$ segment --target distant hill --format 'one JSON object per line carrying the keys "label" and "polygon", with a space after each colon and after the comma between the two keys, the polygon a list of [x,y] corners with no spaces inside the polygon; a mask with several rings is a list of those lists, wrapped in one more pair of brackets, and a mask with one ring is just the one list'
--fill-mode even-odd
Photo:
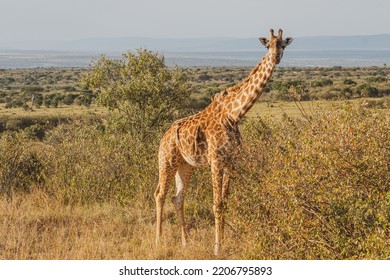
{"label": "distant hill", "polygon": [[297,38],[291,46],[298,50],[390,50],[390,34],[382,34],[380,35],[351,36],[327,36],[305,37]]}
{"label": "distant hill", "polygon": [[[33,41],[0,43],[0,50],[31,50],[62,51],[104,52],[122,52],[139,48],[146,48],[154,50],[172,52],[190,52],[213,51],[217,52],[230,51],[256,51],[262,48],[257,38],[198,38],[192,39],[186,38],[182,39],[174,38],[155,38],[133,37],[124,37],[120,38],[88,38],[70,41]],[[302,51],[341,50],[390,50],[390,34],[383,34],[381,35],[349,36],[324,36],[298,37],[294,38],[294,42],[289,49]]]}

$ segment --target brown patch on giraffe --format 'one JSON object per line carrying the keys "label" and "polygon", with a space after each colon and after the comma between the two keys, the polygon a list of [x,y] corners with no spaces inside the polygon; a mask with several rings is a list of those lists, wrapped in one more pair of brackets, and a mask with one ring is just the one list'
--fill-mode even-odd
{"label": "brown patch on giraffe", "polygon": [[260,80],[263,80],[265,75],[263,74],[265,73],[261,73],[260,76]]}
{"label": "brown patch on giraffe", "polygon": [[233,104],[233,110],[234,110],[240,107],[241,103],[237,100],[235,100]]}
{"label": "brown patch on giraffe", "polygon": [[[242,95],[240,100],[243,105],[246,101],[247,99],[247,96],[246,95]],[[254,90],[252,88],[251,86],[251,90]]]}

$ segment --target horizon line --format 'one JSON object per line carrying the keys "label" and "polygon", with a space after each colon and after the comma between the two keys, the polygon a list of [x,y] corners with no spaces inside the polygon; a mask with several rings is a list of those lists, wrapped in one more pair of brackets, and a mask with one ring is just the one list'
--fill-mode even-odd
{"label": "horizon line", "polygon": [[[34,39],[18,40],[14,40],[0,41],[0,43],[12,43],[35,42],[70,42],[82,40],[105,39],[141,39],[164,40],[181,40],[214,39],[236,40],[251,39],[257,39],[257,37],[251,37],[245,36],[247,37],[223,36],[213,36],[181,37],[177,37],[171,36],[163,37],[159,37],[132,35],[126,36],[93,36],[89,37],[89,36],[72,39]],[[390,36],[390,33],[378,33],[376,34],[347,35],[312,35],[294,36],[294,38],[312,38],[345,37],[362,37],[385,36]]]}

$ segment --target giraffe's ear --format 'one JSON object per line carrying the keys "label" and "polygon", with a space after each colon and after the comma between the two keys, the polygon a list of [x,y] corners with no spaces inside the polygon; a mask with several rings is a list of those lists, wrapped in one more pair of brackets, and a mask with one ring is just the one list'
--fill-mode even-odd
{"label": "giraffe's ear", "polygon": [[267,45],[269,41],[270,40],[265,39],[267,38],[262,37],[260,38],[259,39],[260,43],[266,47],[269,47]]}
{"label": "giraffe's ear", "polygon": [[285,46],[285,47],[291,44],[293,40],[293,38],[292,37],[288,37],[284,40]]}

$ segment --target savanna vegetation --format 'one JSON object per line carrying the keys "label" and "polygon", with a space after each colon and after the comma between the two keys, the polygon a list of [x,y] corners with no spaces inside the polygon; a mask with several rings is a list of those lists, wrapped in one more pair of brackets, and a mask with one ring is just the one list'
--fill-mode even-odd
{"label": "savanna vegetation", "polygon": [[[174,207],[168,202],[165,210],[164,233],[161,246],[157,251],[154,245],[154,226],[155,218],[153,194],[157,183],[157,155],[159,138],[172,120],[200,109],[208,103],[211,95],[245,77],[250,70],[246,68],[199,68],[183,69],[165,67],[163,56],[143,50],[123,56],[123,60],[113,61],[103,57],[90,69],[29,69],[0,71],[0,259],[213,259],[214,221],[212,211],[212,193],[209,170],[201,168],[194,174],[187,195],[185,209],[190,235],[190,245],[182,249]],[[389,71],[388,67],[348,68],[278,68],[261,99],[241,125],[244,146],[234,158],[236,162],[229,200],[223,258],[230,259],[390,259],[390,172]]]}

